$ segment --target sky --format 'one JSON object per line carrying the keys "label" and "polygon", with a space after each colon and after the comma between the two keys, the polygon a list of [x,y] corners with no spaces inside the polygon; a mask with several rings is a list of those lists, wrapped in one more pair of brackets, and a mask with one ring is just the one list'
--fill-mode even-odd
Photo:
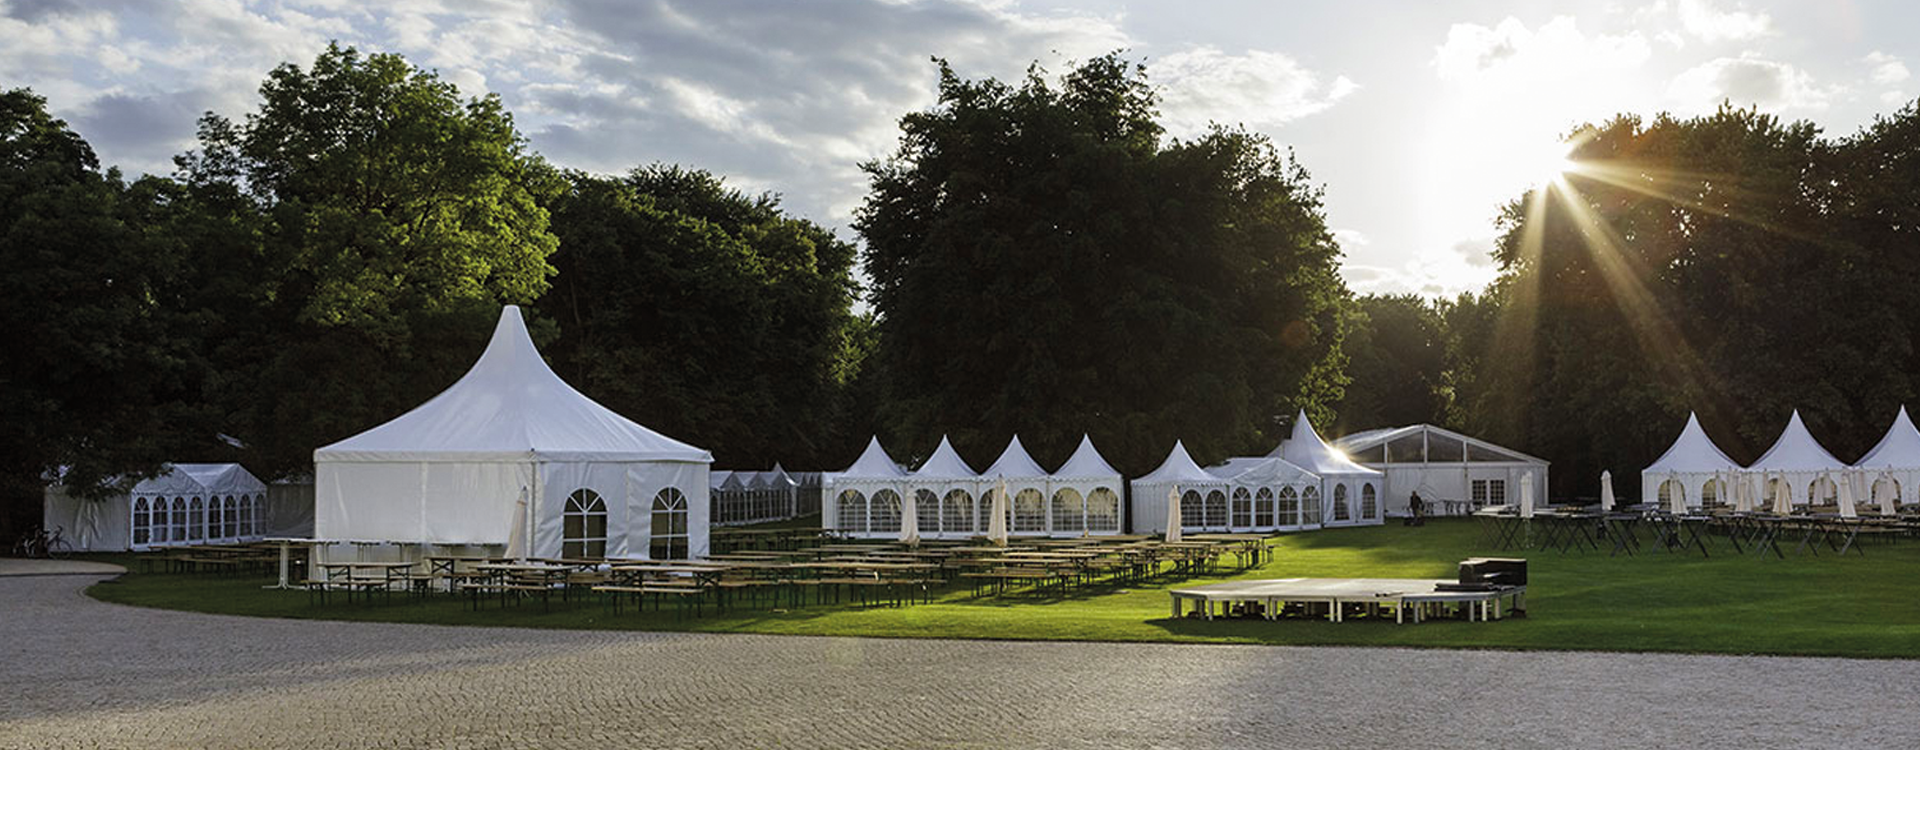
{"label": "sky", "polygon": [[849,225],[867,190],[860,163],[893,153],[899,117],[934,104],[937,55],[964,77],[1016,80],[1034,63],[1056,77],[1078,62],[1114,51],[1146,65],[1171,137],[1193,137],[1214,123],[1245,126],[1292,152],[1323,192],[1328,222],[1343,250],[1342,274],[1355,292],[1449,295],[1486,286],[1496,275],[1489,257],[1499,208],[1538,181],[1572,128],[1623,114],[1704,115],[1725,102],[1811,123],[1840,139],[1920,98],[1920,4],[1896,0],[1797,2],[1682,0],[1403,2],[1017,0],[378,0],[0,0],[0,88],[32,87],[111,164],[128,173],[170,174],[172,156],[193,146],[196,119],[209,110],[238,120],[257,107],[260,81],[281,62],[308,66],[330,40],[371,52],[394,52],[456,84],[465,95],[498,94],[535,152],[561,167],[611,174],[658,162],[711,170],[747,193],[777,193],[788,210],[856,241]]}

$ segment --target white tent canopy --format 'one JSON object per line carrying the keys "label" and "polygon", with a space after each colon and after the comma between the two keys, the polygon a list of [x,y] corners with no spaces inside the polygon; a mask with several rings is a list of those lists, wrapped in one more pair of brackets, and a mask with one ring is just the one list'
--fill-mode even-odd
{"label": "white tent canopy", "polygon": [[[1009,534],[1029,536],[1044,535],[1050,532],[1049,508],[1051,476],[1029,455],[1016,434],[996,461],[981,474],[981,480],[996,483],[1004,480],[1009,498]],[[1084,508],[1077,501],[1073,507],[1076,511]]]}
{"label": "white tent canopy", "polygon": [[[1050,526],[1054,536],[1101,535],[1116,535],[1125,523],[1120,493],[1124,482],[1120,473],[1104,460],[1086,434],[1074,452],[1050,477],[1049,486],[1052,491]],[[1077,500],[1080,510],[1076,513],[1073,505]]]}
{"label": "white tent canopy", "polygon": [[1302,514],[1301,504],[1310,492],[1321,488],[1321,480],[1314,474],[1281,458],[1268,456],[1234,458],[1206,470],[1229,484],[1229,531],[1268,533],[1278,531],[1292,531],[1314,526]]}
{"label": "white tent canopy", "polygon": [[1749,467],[1765,471],[1770,477],[1783,478],[1789,491],[1789,501],[1796,504],[1823,501],[1838,492],[1832,476],[1845,471],[1846,467],[1815,440],[1795,409],[1786,427],[1771,448]]}
{"label": "white tent canopy", "polygon": [[[1870,488],[1870,500],[1879,503],[1913,501],[1915,489],[1920,488],[1920,434],[1905,408],[1902,404],[1894,421],[1881,440],[1853,466],[1862,471]],[[1869,492],[1855,489],[1854,494],[1859,497]]]}
{"label": "white tent canopy", "polygon": [[1662,455],[1642,471],[1642,502],[1657,503],[1661,501],[1660,491],[1664,485],[1668,491],[1679,490],[1678,501],[1685,507],[1706,505],[1707,501],[1731,501],[1733,496],[1724,483],[1741,467],[1716,446],[1705,433],[1694,413],[1690,412],[1687,421],[1678,437]]}
{"label": "white tent canopy", "polygon": [[[882,504],[893,504],[894,520],[882,519],[882,524],[897,522],[899,490],[904,487],[907,472],[888,455],[875,435],[859,457],[846,470],[822,475],[822,524],[824,528],[849,535],[870,536],[869,504],[872,496],[891,490],[891,497],[882,496]],[[898,525],[893,523],[890,530],[897,531]]]}
{"label": "white tent canopy", "polygon": [[543,360],[528,335],[518,306],[504,307],[490,343],[470,370],[446,391],[389,422],[316,451],[316,538],[400,543],[505,544],[510,537],[521,490],[527,490],[528,554],[535,556],[683,557],[707,552],[710,453],[645,428],[596,403],[563,382]]}
{"label": "white tent canopy", "polygon": [[1333,445],[1358,464],[1385,473],[1383,499],[1386,516],[1407,514],[1411,494],[1418,493],[1428,514],[1463,515],[1482,507],[1516,503],[1522,477],[1532,472],[1537,500],[1545,501],[1549,463],[1543,459],[1428,423],[1355,432],[1336,440]]}
{"label": "white tent canopy", "polygon": [[1198,533],[1228,530],[1228,483],[1203,469],[1193,460],[1181,441],[1177,442],[1161,465],[1150,473],[1131,482],[1132,502],[1132,530],[1137,533],[1151,533],[1163,530],[1166,523],[1166,491],[1172,488],[1179,488],[1183,531]]}
{"label": "white tent canopy", "polygon": [[918,500],[917,512],[922,536],[964,537],[983,532],[988,518],[990,497],[986,495],[980,477],[958,453],[944,434],[934,452],[909,477],[911,492]]}
{"label": "white tent canopy", "polygon": [[1384,494],[1385,474],[1357,463],[1323,441],[1313,427],[1303,409],[1296,416],[1291,435],[1268,456],[1278,456],[1320,477],[1324,500],[1324,521],[1330,525],[1381,524],[1385,521],[1379,498]]}
{"label": "white tent canopy", "polygon": [[133,483],[125,492],[94,501],[71,496],[63,486],[50,486],[43,496],[43,525],[48,531],[58,528],[63,538],[79,551],[143,550],[176,545],[249,541],[265,536],[268,523],[268,487],[237,463],[182,463],[168,466],[161,475]]}

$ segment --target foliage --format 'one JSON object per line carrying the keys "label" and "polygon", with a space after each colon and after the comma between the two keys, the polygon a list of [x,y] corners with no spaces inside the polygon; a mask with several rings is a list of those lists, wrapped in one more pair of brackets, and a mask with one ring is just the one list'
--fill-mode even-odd
{"label": "foliage", "polygon": [[545,292],[552,269],[546,259],[557,247],[543,202],[557,193],[558,177],[528,150],[496,96],[461,101],[457,88],[391,54],[366,55],[334,43],[318,56],[310,70],[283,63],[262,83],[260,108],[239,125],[209,112],[200,123],[200,148],[178,159],[187,202],[175,217],[199,244],[189,258],[199,270],[194,300],[222,310],[214,354],[224,373],[217,395],[230,414],[226,429],[252,445],[254,469],[269,476],[307,466],[313,449],[403,412],[452,383],[480,349],[501,303],[528,304]]}
{"label": "foliage", "polygon": [[1330,436],[1374,428],[1443,421],[1449,396],[1443,305],[1414,295],[1363,295],[1355,298],[1355,324],[1341,348],[1348,356],[1349,383],[1338,406],[1338,418]]}
{"label": "foliage", "polygon": [[985,463],[1016,433],[1043,464],[1063,461],[1083,432],[1089,432],[1116,467],[1133,476],[1151,470],[1178,437],[1203,461],[1273,446],[1298,407],[1323,415],[1340,390],[1347,293],[1334,270],[1338,253],[1305,172],[1258,134],[1217,127],[1193,141],[1164,140],[1144,71],[1110,55],[1078,67],[1054,85],[1034,68],[1017,88],[992,79],[965,81],[941,62],[938,106],[903,117],[898,149],[890,158],[865,164],[873,189],[856,218],[878,321],[882,436],[905,460],[928,452],[944,432],[962,453]]}
{"label": "foliage", "polygon": [[562,328],[548,354],[564,377],[594,399],[648,426],[713,451],[718,467],[820,467],[823,447],[841,439],[845,384],[852,368],[853,247],[812,222],[785,216],[772,196],[747,198],[708,173],[655,165],[614,180],[575,173],[554,211],[554,227],[561,241],[553,290],[537,305]]}

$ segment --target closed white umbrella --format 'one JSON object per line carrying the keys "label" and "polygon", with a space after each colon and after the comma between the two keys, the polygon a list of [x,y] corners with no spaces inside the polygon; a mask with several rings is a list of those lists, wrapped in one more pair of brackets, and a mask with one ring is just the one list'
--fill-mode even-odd
{"label": "closed white umbrella", "polygon": [[1736,512],[1746,513],[1753,509],[1750,487],[1742,473],[1734,472],[1732,479],[1733,507]]}
{"label": "closed white umbrella", "polygon": [[1165,542],[1181,542],[1181,528],[1180,495],[1177,485],[1169,488],[1167,506],[1167,517],[1165,535]]}
{"label": "closed white umbrella", "polygon": [[990,512],[988,531],[988,538],[991,544],[999,546],[1006,546],[1008,542],[1008,518],[1005,480],[1001,477],[994,489],[994,499]]}
{"label": "closed white umbrella", "polygon": [[1895,486],[1890,477],[1883,475],[1883,479],[1888,483],[1885,487],[1886,495],[1879,496],[1880,512],[1881,516],[1892,516],[1896,515],[1893,492]]}
{"label": "closed white umbrella", "polygon": [[899,534],[899,542],[916,548],[920,543],[920,537],[917,525],[917,496],[913,491],[909,491],[903,496],[901,516],[902,521]]}
{"label": "closed white umbrella", "polygon": [[511,526],[505,552],[506,559],[519,559],[527,556],[527,518],[528,490],[523,487],[513,508]]}
{"label": "closed white umbrella", "polygon": [[1670,511],[1676,514],[1683,514],[1687,510],[1685,499],[1684,490],[1676,474],[1670,474],[1668,482],[1671,486],[1670,503]]}
{"label": "closed white umbrella", "polygon": [[1791,491],[1784,476],[1775,477],[1773,488],[1774,503],[1773,512],[1777,515],[1790,515],[1792,510]]}
{"label": "closed white umbrella", "polygon": [[1534,515],[1535,505],[1533,475],[1531,471],[1522,475],[1520,482],[1520,498],[1519,502],[1520,516],[1524,518],[1530,518]]}
{"label": "closed white umbrella", "polygon": [[1757,512],[1761,510],[1765,502],[1764,477],[1762,473],[1749,471],[1746,476],[1751,510]]}
{"label": "closed white umbrella", "polygon": [[1601,487],[1600,498],[1602,512],[1613,512],[1616,503],[1613,488],[1612,477],[1610,471],[1603,471],[1600,480]]}
{"label": "closed white umbrella", "polygon": [[1839,511],[1839,515],[1844,518],[1853,518],[1857,516],[1856,505],[1853,495],[1853,484],[1849,474],[1841,473],[1838,483],[1837,498]]}

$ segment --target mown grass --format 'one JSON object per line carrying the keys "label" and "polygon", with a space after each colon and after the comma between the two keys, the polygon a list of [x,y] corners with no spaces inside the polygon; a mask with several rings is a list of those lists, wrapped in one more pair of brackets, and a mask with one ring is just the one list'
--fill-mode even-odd
{"label": "mown grass", "polygon": [[1466,520],[1436,520],[1421,528],[1381,527],[1322,531],[1277,539],[1275,559],[1256,569],[1207,578],[1082,588],[1063,597],[1028,593],[975,597],[966,586],[935,594],[932,603],[902,607],[835,604],[777,609],[742,606],[696,618],[672,610],[614,613],[596,601],[554,602],[547,612],[536,602],[471,609],[464,600],[443,596],[414,602],[398,595],[391,603],[313,605],[305,593],[264,590],[260,579],[134,572],[89,591],[102,600],[160,608],[256,616],[470,625],[901,637],[1636,651],[1876,657],[1920,657],[1920,541],[1875,542],[1862,555],[1790,555],[1785,559],[1736,554],[1724,538],[1713,542],[1711,558],[1646,549],[1632,557],[1531,551],[1528,616],[1490,623],[1447,621],[1398,626],[1389,620],[1348,622],[1170,619],[1167,588],[1228,579],[1295,577],[1452,577],[1461,558],[1487,554],[1478,527]]}

